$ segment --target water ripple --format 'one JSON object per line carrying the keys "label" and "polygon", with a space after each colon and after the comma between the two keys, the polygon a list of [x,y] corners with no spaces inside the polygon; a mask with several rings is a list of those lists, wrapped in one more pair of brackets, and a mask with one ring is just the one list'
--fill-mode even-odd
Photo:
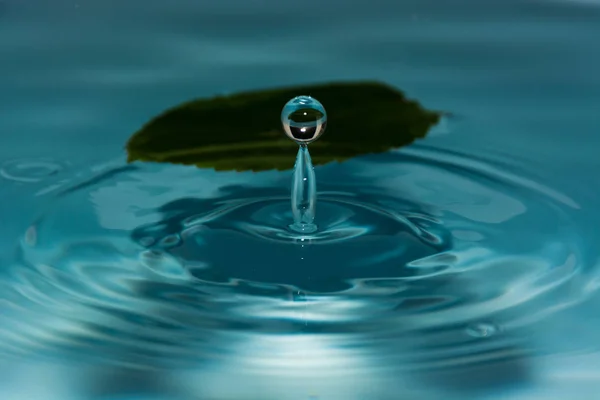
{"label": "water ripple", "polygon": [[64,164],[50,159],[18,159],[3,163],[0,167],[0,177],[12,181],[24,183],[34,183],[42,181],[57,174],[66,167]]}
{"label": "water ripple", "polygon": [[596,274],[584,261],[591,256],[581,249],[577,226],[571,216],[578,206],[574,200],[522,176],[514,177],[487,164],[425,147],[412,147],[406,151],[319,169],[318,232],[300,236],[287,230],[291,218],[286,180],[279,174],[222,173],[218,187],[202,186],[215,172],[174,166],[142,165],[85,182],[56,196],[54,204],[22,235],[11,266],[4,272],[0,287],[5,313],[0,350],[7,354],[22,353],[59,357],[84,353],[104,364],[150,366],[212,365],[219,353],[219,366],[231,363],[269,377],[283,369],[295,374],[333,376],[332,365],[345,365],[358,371],[372,371],[376,364],[392,375],[401,371],[424,381],[433,377],[452,385],[451,371],[508,363],[525,372],[533,351],[527,340],[516,333],[527,326],[526,321],[549,316],[543,302],[571,304],[586,293],[586,277]]}

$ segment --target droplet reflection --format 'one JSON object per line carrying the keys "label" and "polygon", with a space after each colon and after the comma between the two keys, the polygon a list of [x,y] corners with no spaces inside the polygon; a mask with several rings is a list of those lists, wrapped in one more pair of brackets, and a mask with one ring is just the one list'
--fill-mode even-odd
{"label": "droplet reflection", "polygon": [[281,121],[285,132],[288,137],[300,144],[307,144],[316,140],[324,133],[327,123],[327,115],[324,107],[319,101],[309,96],[299,96],[286,103],[281,114]]}

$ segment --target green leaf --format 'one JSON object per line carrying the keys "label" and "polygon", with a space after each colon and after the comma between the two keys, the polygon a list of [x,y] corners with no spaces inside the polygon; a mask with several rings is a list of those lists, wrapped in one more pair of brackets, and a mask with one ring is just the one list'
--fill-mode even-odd
{"label": "green leaf", "polygon": [[273,169],[283,170],[292,168],[298,145],[286,137],[281,128],[280,113],[286,102],[297,95],[309,95],[320,101],[327,110],[327,130],[321,138],[309,146],[314,165],[343,160],[365,154],[383,152],[412,143],[415,139],[425,137],[431,127],[438,123],[442,113],[424,109],[417,101],[407,99],[402,92],[384,84],[373,82],[357,82],[352,83],[336,83],[249,92],[188,102],[167,111],[153,119],[132,136],[127,143],[128,161],[148,161],[192,165],[219,170],[250,170],[257,171]]}

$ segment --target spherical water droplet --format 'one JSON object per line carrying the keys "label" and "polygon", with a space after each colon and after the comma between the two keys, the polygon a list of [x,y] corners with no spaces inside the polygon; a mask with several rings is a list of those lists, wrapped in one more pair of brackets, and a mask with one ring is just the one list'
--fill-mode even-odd
{"label": "spherical water droplet", "polygon": [[327,114],[322,104],[315,99],[309,96],[298,96],[289,101],[282,110],[281,119],[285,133],[290,138],[300,144],[308,144],[318,139],[325,131],[327,120]]}
{"label": "spherical water droplet", "polygon": [[478,338],[487,338],[492,336],[498,332],[498,327],[492,324],[486,323],[477,323],[468,326],[466,330],[467,334],[473,337]]}

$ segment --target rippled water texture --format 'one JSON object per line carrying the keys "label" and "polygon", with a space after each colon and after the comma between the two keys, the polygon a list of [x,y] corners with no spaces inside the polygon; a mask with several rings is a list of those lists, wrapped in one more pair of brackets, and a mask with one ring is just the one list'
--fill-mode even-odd
{"label": "rippled water texture", "polygon": [[[0,2],[0,103],[0,394],[7,400],[136,399],[201,400],[593,399],[600,389],[598,225],[600,66],[600,3],[593,1],[475,0],[344,2],[254,2],[138,1]],[[453,112],[426,139],[404,149],[318,167],[317,233],[290,233],[290,172],[222,172],[179,166],[125,162],[122,148],[129,135],[155,114],[188,98],[306,82],[375,78],[397,86],[429,108]]]}

